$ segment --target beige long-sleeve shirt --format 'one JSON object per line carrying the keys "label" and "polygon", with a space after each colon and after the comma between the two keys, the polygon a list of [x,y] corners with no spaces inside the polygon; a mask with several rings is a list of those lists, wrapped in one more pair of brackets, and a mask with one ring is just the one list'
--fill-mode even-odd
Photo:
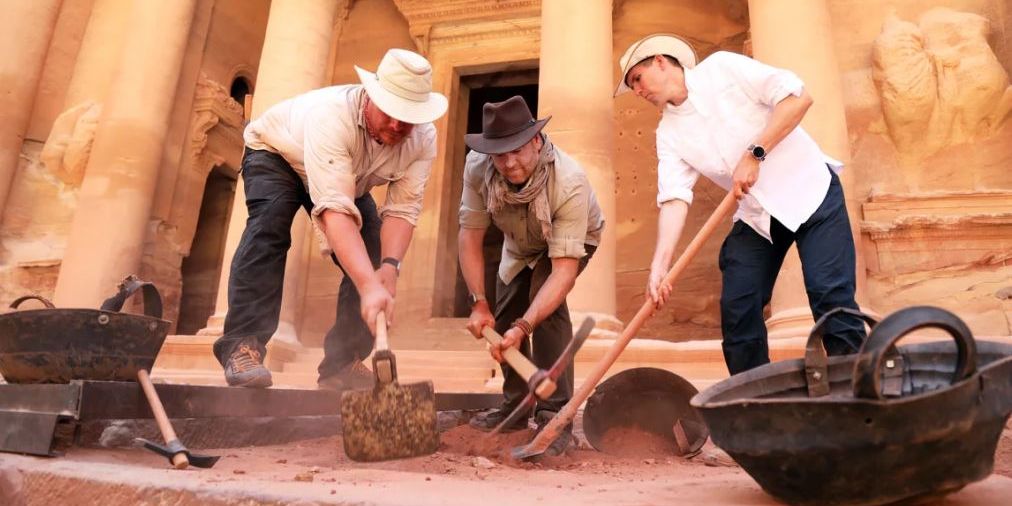
{"label": "beige long-sleeve shirt", "polygon": [[528,205],[508,205],[493,217],[487,210],[488,185],[494,168],[490,156],[472,151],[467,157],[464,173],[464,185],[459,212],[459,223],[462,228],[487,228],[491,222],[504,232],[504,244],[498,274],[501,280],[508,284],[526,267],[532,267],[546,254],[551,258],[566,257],[580,259],[586,254],[585,244],[598,246],[604,225],[603,217],[594,192],[583,170],[576,161],[555,146],[555,160],[549,169],[548,196],[552,219],[551,239],[546,240],[537,219],[528,209]]}
{"label": "beige long-sleeve shirt", "polygon": [[246,147],[274,152],[285,158],[306,185],[314,205],[312,212],[314,222],[322,229],[320,214],[327,209],[348,214],[361,226],[361,216],[354,204],[354,199],[363,196],[375,186],[388,184],[386,201],[379,211],[380,217],[397,216],[415,225],[421,210],[424,189],[436,152],[436,131],[431,123],[417,125],[401,143],[393,146],[382,145],[371,138],[365,128],[363,104],[366,95],[362,85],[346,85],[317,89],[276,104],[248,125],[244,132]]}

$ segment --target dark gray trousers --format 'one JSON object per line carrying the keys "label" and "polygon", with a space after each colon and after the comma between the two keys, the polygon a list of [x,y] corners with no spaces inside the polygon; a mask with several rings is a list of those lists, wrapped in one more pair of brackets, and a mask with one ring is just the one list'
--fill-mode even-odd
{"label": "dark gray trousers", "polygon": [[[496,331],[503,335],[515,320],[522,317],[551,272],[551,259],[546,255],[533,268],[525,268],[507,285],[497,275],[496,300],[494,312]],[[531,339],[525,339],[520,346],[520,351],[538,367],[547,370],[553,365],[572,338],[573,330],[567,303],[563,303],[534,330],[532,347]],[[507,364],[501,364],[504,380],[503,392],[505,398],[503,409],[511,412],[529,391],[526,381]],[[538,401],[536,411],[544,410],[559,411],[571,398],[574,388],[574,366],[571,362],[557,382],[557,390],[547,401]],[[596,250],[596,246],[585,245],[587,253],[579,262],[578,274],[583,271]]]}

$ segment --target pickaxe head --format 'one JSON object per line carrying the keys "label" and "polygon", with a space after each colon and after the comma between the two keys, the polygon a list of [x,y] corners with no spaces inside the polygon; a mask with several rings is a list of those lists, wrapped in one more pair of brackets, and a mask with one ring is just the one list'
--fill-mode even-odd
{"label": "pickaxe head", "polygon": [[496,427],[489,435],[499,434],[504,427],[512,426],[521,416],[529,415],[537,400],[535,395],[536,389],[535,379],[539,383],[545,379],[549,379],[555,383],[572,362],[576,354],[595,327],[595,320],[590,317],[586,317],[580,327],[554,364],[545,374],[532,375],[527,395],[524,398],[505,420]]}
{"label": "pickaxe head", "polygon": [[144,447],[160,455],[165,456],[172,465],[175,455],[181,454],[185,455],[189,463],[196,467],[203,468],[212,468],[221,456],[207,456],[190,453],[178,439],[174,439],[163,446],[145,439],[139,438],[134,440],[144,445]]}

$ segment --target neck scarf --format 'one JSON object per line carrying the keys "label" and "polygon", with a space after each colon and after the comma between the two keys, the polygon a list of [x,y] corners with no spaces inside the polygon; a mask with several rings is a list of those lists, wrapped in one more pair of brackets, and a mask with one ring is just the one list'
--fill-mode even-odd
{"label": "neck scarf", "polygon": [[[548,190],[547,186],[549,173],[548,166],[555,161],[554,147],[545,135],[541,134],[543,143],[537,165],[526,184],[518,192],[511,189],[507,180],[492,166],[489,171],[487,205],[488,212],[493,216],[497,214],[507,205],[527,205],[529,213],[534,215],[540,223],[543,236],[546,240],[550,239],[552,234],[551,211],[548,198]],[[490,155],[488,161],[489,165],[494,165]]]}

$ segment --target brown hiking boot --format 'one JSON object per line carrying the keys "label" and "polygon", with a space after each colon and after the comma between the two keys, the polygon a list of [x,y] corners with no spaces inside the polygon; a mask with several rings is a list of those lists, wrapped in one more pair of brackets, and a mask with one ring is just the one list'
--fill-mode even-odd
{"label": "brown hiking boot", "polygon": [[240,344],[232,353],[226,362],[224,372],[227,383],[231,386],[237,386],[253,388],[266,388],[272,386],[272,379],[270,371],[263,365],[261,353],[256,347],[248,344]]}
{"label": "brown hiking boot", "polygon": [[375,380],[373,372],[368,368],[359,360],[355,360],[335,374],[327,377],[322,377],[318,379],[318,388],[337,391],[352,390],[360,390],[372,388],[374,386]]}

